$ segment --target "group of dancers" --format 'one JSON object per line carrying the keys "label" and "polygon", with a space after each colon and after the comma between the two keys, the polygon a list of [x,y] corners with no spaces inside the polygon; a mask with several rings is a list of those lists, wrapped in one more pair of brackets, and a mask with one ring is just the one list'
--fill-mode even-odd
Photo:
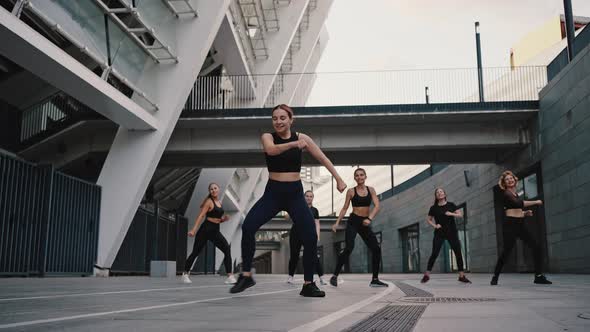
{"label": "group of dancers", "polygon": [[[313,191],[304,192],[300,177],[303,149],[308,152],[331,173],[335,180],[337,190],[342,193],[347,187],[331,162],[308,135],[290,130],[294,119],[294,111],[284,103],[272,108],[272,121],[274,132],[262,134],[261,139],[269,175],[269,179],[263,195],[250,210],[242,224],[242,272],[237,279],[233,275],[230,247],[219,230],[219,224],[229,219],[224,213],[219,197],[219,186],[213,182],[209,186],[209,194],[201,204],[201,211],[188,235],[195,238],[193,249],[185,264],[186,271],[182,276],[182,282],[190,283],[189,272],[195,259],[209,239],[224,253],[224,264],[228,277],[225,282],[232,285],[230,293],[239,293],[256,284],[251,272],[252,262],[255,250],[255,235],[258,229],[281,211],[286,211],[293,224],[290,233],[290,257],[288,283],[292,283],[301,248],[303,246],[304,283],[300,295],[307,297],[324,297],[325,293],[315,284],[313,276],[316,270],[322,285],[326,284],[317,254],[317,245],[319,238],[319,214],[313,203]],[[372,253],[372,278],[369,287],[388,287],[387,283],[380,281],[378,277],[381,260],[381,248],[370,226],[379,210],[380,204],[375,190],[365,184],[367,177],[365,169],[357,168],[354,172],[355,187],[347,190],[345,202],[332,229],[335,233],[351,203],[352,211],[346,224],[345,239],[345,248],[339,255],[333,275],[329,280],[330,285],[337,287],[341,281],[338,276],[354,248],[356,235],[359,234]],[[540,248],[524,225],[524,218],[533,214],[527,208],[536,205],[541,205],[542,201],[524,201],[516,191],[517,178],[511,171],[505,171],[500,178],[499,185],[503,192],[505,214],[503,225],[504,246],[495,268],[491,285],[496,285],[505,260],[519,237],[533,250],[535,266],[534,284],[551,284],[541,272],[542,256]],[[429,281],[431,270],[445,240],[449,242],[456,258],[459,275],[458,282],[471,283],[465,275],[458,232],[455,222],[455,217],[462,217],[462,212],[454,203],[447,201],[447,195],[441,187],[434,192],[435,200],[428,213],[427,222],[434,230],[432,253],[428,261],[427,270],[421,280],[423,284]]]}

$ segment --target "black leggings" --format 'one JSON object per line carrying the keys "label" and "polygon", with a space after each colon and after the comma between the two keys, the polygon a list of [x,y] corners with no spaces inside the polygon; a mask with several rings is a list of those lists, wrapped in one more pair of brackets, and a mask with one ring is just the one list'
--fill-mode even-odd
{"label": "black leggings", "polygon": [[[289,235],[290,249],[289,269],[288,271],[290,276],[294,276],[299,259],[299,254],[302,247],[303,243],[300,238],[295,226],[293,226],[290,231]],[[316,255],[315,264],[318,276],[323,276],[323,269],[319,261],[319,257]]]}
{"label": "black leggings", "polygon": [[445,240],[448,241],[455,256],[457,261],[458,271],[464,271],[464,266],[463,259],[461,251],[461,245],[459,240],[457,231],[452,229],[451,229],[446,232],[443,231],[443,229],[439,229],[434,232],[432,252],[427,265],[427,271],[431,271],[434,264],[438,256],[442,246]]}
{"label": "black leggings", "polygon": [[195,236],[195,238],[192,252],[187,259],[185,266],[186,273],[190,271],[195,260],[200,252],[206,244],[208,240],[212,241],[215,246],[223,252],[225,269],[227,273],[232,273],[232,263],[230,246],[219,230],[221,225],[205,220],[199,229]]}
{"label": "black leggings", "polygon": [[505,220],[503,224],[503,251],[498,260],[495,269],[494,274],[499,275],[506,260],[513,248],[516,242],[516,239],[519,238],[532,249],[534,258],[534,269],[535,274],[541,274],[542,264],[542,255],[541,250],[538,244],[527,230],[525,225],[524,218],[505,217]]}
{"label": "black leggings", "polygon": [[354,248],[356,235],[359,234],[365,243],[372,252],[372,270],[373,278],[377,278],[379,271],[381,259],[381,249],[376,237],[371,229],[370,225],[368,226],[363,225],[363,220],[367,218],[365,217],[358,216],[352,213],[348,219],[345,236],[346,248],[339,254],[337,264],[334,273],[337,277],[341,271],[342,267],[348,259]]}
{"label": "black leggings", "polygon": [[304,271],[304,280],[309,282],[313,281],[313,275],[315,264],[317,257],[317,237],[314,219],[310,209],[304,199],[303,188],[300,181],[290,182],[282,182],[269,180],[266,186],[263,196],[256,202],[247,215],[242,226],[242,257],[243,271],[250,272],[255,249],[255,235],[259,228],[275,216],[280,211],[287,211],[291,219],[297,226],[296,228],[304,247],[303,261]]}

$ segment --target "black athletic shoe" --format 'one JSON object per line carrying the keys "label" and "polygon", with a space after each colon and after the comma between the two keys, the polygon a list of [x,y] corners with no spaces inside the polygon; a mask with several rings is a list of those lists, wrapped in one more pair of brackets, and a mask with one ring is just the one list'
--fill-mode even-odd
{"label": "black athletic shoe", "polygon": [[330,285],[334,287],[337,287],[338,285],[338,279],[337,281],[338,277],[336,276],[332,276],[330,279]]}
{"label": "black athletic shoe", "polygon": [[460,278],[459,276],[458,281],[464,283],[469,283],[470,285],[471,281],[464,276],[461,277]]}
{"label": "black athletic shoe", "polygon": [[421,281],[419,282],[424,283],[428,282],[430,278],[429,276],[425,274],[421,280]]}
{"label": "black athletic shoe", "polygon": [[316,286],[315,282],[310,282],[312,283],[304,284],[300,293],[301,296],[308,297],[325,297],[325,292],[321,290]]}
{"label": "black athletic shoe", "polygon": [[237,293],[241,292],[250,287],[254,286],[256,283],[252,277],[248,277],[241,274],[240,274],[238,279],[235,285],[230,289],[230,293]]}
{"label": "black athletic shoe", "polygon": [[493,285],[494,286],[498,284],[498,280],[499,276],[498,275],[494,275],[492,278],[492,279],[490,283],[490,285]]}
{"label": "black athletic shoe", "polygon": [[544,284],[549,285],[547,284],[552,284],[552,282],[548,280],[547,280],[545,276],[541,274],[542,275],[536,275],[534,281],[535,284]]}
{"label": "black athletic shoe", "polygon": [[383,282],[378,279],[372,279],[372,280],[369,285],[371,287],[388,287],[389,285]]}

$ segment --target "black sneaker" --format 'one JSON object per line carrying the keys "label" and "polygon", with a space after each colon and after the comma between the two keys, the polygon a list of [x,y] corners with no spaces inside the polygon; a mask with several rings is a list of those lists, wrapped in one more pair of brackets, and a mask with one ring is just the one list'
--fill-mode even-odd
{"label": "black sneaker", "polygon": [[460,278],[459,276],[458,281],[464,283],[469,283],[470,285],[471,281],[464,276],[461,277]]}
{"label": "black sneaker", "polygon": [[430,278],[429,276],[425,274],[421,280],[421,281],[419,282],[424,283],[428,282]]}
{"label": "black sneaker", "polygon": [[337,287],[338,285],[338,277],[336,276],[332,276],[330,279],[330,285],[334,287]]}
{"label": "black sneaker", "polygon": [[541,274],[542,275],[536,275],[534,281],[535,284],[544,284],[549,285],[547,284],[552,284],[552,282],[548,280],[547,280],[545,276]]}
{"label": "black sneaker", "polygon": [[389,285],[383,282],[382,282],[378,279],[373,279],[369,285],[371,287],[388,287]]}
{"label": "black sneaker", "polygon": [[310,282],[312,283],[304,284],[300,293],[301,296],[308,297],[325,297],[325,292],[321,290],[316,286],[315,282]]}
{"label": "black sneaker", "polygon": [[492,278],[492,279],[490,283],[490,285],[493,285],[494,286],[498,284],[498,280],[499,276],[498,275],[494,275]]}
{"label": "black sneaker", "polygon": [[237,293],[241,292],[250,287],[254,286],[256,283],[252,277],[245,276],[242,274],[240,274],[238,279],[235,285],[230,289],[230,293]]}

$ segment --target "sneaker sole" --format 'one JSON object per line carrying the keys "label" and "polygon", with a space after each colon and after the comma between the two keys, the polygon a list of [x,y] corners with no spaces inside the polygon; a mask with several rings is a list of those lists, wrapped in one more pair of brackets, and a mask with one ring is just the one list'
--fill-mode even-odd
{"label": "sneaker sole", "polygon": [[325,294],[318,296],[307,296],[301,293],[299,295],[303,297],[316,298],[321,298],[325,297]]}

